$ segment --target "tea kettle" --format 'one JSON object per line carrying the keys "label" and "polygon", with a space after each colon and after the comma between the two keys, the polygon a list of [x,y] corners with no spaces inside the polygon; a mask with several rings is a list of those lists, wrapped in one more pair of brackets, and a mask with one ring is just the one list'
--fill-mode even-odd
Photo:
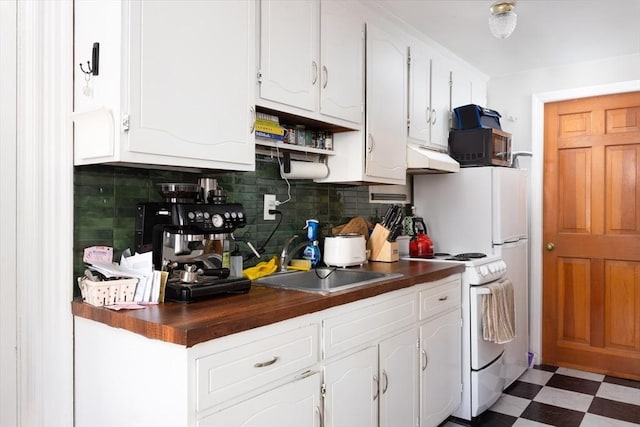
{"label": "tea kettle", "polygon": [[434,245],[432,240],[427,234],[426,226],[423,219],[420,217],[413,217],[413,227],[414,235],[409,243],[409,253],[410,257],[419,258],[432,258],[434,254]]}

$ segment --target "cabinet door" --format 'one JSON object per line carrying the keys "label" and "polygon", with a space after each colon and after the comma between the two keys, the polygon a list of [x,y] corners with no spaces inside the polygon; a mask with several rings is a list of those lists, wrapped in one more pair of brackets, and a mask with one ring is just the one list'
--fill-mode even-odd
{"label": "cabinet door", "polygon": [[367,78],[366,82],[367,94],[367,117],[365,142],[366,156],[365,167],[367,176],[385,183],[393,183],[404,184],[406,176],[406,64],[407,48],[389,33],[378,26],[367,24]]}
{"label": "cabinet door", "polygon": [[318,0],[263,0],[259,3],[261,8],[260,67],[260,98],[312,111],[317,111],[320,72],[319,55],[319,32],[318,28],[319,4]]}
{"label": "cabinet door", "polygon": [[361,123],[363,118],[364,100],[364,22],[360,14],[351,6],[342,2],[332,1],[321,2],[321,20],[320,24],[321,34],[321,67],[320,82],[321,86],[320,113],[356,123]]}
{"label": "cabinet door", "polygon": [[418,340],[418,328],[413,328],[380,343],[379,350],[380,406],[380,427],[414,427],[419,416],[418,389],[419,369],[417,344]]}
{"label": "cabinet door", "polygon": [[316,427],[321,425],[320,402],[320,374],[317,373],[303,379],[292,382],[214,414],[201,419],[197,423],[197,427],[257,427],[271,426],[286,427]]}
{"label": "cabinet door", "polygon": [[430,58],[425,49],[417,45],[413,45],[410,51],[409,78],[409,88],[408,92],[409,102],[409,130],[408,134],[410,141],[424,145],[428,144],[430,140],[430,130],[431,110],[429,97],[430,89]]}
{"label": "cabinet door", "polygon": [[461,401],[462,384],[461,349],[461,311],[458,309],[425,323],[420,329],[420,337],[422,357],[421,364],[422,373],[421,378],[421,393],[420,397],[421,409],[421,427],[430,427],[438,425],[455,411]]}
{"label": "cabinet door", "polygon": [[431,145],[436,148],[446,151],[448,147],[448,138],[450,127],[450,123],[451,81],[451,74],[448,62],[445,58],[439,55],[433,55],[431,63],[431,94],[430,94],[432,113],[431,120]]}
{"label": "cabinet door", "polygon": [[379,396],[378,360],[377,346],[372,346],[351,355],[327,364],[324,368],[324,373],[326,392],[324,399],[324,417],[325,427],[374,427],[378,425],[378,400]]}
{"label": "cabinet door", "polygon": [[451,93],[452,103],[452,108],[454,108],[472,103],[472,86],[471,75],[464,70],[457,68],[452,71],[452,89]]}
{"label": "cabinet door", "polygon": [[[128,55],[130,65],[128,95],[129,115],[128,150],[132,152],[167,156],[173,158],[221,161],[240,165],[254,165],[254,140],[252,135],[254,94],[254,78],[255,13],[254,2],[152,1],[130,3],[130,39]],[[176,163],[184,166],[190,163],[182,161]]]}

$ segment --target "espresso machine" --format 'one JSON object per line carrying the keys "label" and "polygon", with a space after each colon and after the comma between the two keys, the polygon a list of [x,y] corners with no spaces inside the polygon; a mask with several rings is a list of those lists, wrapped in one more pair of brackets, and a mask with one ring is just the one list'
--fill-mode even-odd
{"label": "espresso machine", "polygon": [[140,253],[151,251],[155,270],[167,271],[169,275],[165,290],[165,299],[184,302],[190,302],[221,294],[232,293],[245,293],[250,289],[251,283],[247,278],[229,276],[229,249],[231,234],[237,229],[246,226],[246,216],[243,206],[237,203],[227,203],[224,194],[219,187],[207,190],[209,196],[200,184],[190,184],[170,183],[160,185],[160,192],[164,198],[164,202],[138,203],[135,230],[135,250]]}

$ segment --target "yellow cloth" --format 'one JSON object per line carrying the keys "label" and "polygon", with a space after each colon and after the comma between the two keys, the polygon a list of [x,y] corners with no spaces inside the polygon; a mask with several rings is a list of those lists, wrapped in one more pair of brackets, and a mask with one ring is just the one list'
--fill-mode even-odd
{"label": "yellow cloth", "polygon": [[248,268],[243,270],[243,275],[250,280],[254,280],[264,276],[270,275],[276,271],[278,267],[278,256],[274,256],[267,262],[259,262],[256,266]]}

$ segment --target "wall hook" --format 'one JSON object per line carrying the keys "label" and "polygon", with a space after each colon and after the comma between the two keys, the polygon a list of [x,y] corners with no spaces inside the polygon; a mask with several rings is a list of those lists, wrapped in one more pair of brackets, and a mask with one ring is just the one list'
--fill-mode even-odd
{"label": "wall hook", "polygon": [[99,74],[99,43],[94,41],[92,52],[92,60],[87,62],[87,70],[84,69],[82,63],[79,64],[80,70],[87,76],[91,75],[98,76]]}

